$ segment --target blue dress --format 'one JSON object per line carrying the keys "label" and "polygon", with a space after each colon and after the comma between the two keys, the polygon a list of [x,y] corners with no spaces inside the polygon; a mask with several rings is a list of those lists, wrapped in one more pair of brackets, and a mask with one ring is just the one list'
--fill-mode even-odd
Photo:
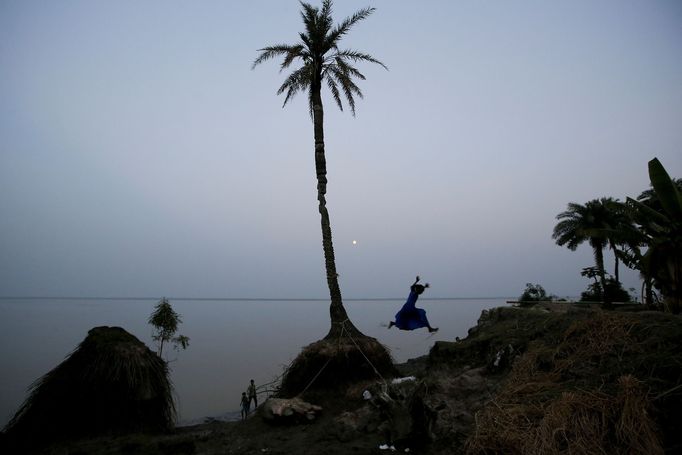
{"label": "blue dress", "polygon": [[395,316],[395,324],[399,329],[406,330],[413,330],[425,327],[429,327],[429,323],[427,319],[425,310],[420,308],[416,308],[415,305],[419,295],[415,291],[411,291],[406,302],[401,309]]}

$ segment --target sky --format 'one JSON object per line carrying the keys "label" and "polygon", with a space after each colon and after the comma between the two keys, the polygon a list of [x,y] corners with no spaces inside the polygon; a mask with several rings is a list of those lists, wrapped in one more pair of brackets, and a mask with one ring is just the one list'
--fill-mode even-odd
{"label": "sky", "polygon": [[[312,125],[304,95],[284,107],[276,91],[286,76],[275,60],[250,68],[262,46],[297,42],[302,27],[298,1],[68,1],[50,2],[5,0],[0,7],[0,296],[150,296],[256,298],[323,298],[328,297],[317,208]],[[682,177],[682,7],[679,1],[582,0],[554,2],[343,0],[334,5],[336,23],[367,5],[377,10],[343,39],[342,46],[371,54],[388,66],[359,65],[367,79],[359,82],[365,98],[357,101],[356,116],[337,110],[328,93],[324,93],[328,197],[341,290],[345,298],[403,297],[416,274],[432,284],[431,297],[519,296],[529,281],[559,296],[576,296],[589,285],[579,270],[593,264],[592,250],[584,244],[574,252],[556,245],[551,237],[556,218],[569,202],[584,203],[594,198],[636,196],[648,188],[647,161],[657,156],[673,177]],[[636,271],[621,271],[625,287],[640,287]],[[607,271],[613,273],[612,256],[607,255]]]}

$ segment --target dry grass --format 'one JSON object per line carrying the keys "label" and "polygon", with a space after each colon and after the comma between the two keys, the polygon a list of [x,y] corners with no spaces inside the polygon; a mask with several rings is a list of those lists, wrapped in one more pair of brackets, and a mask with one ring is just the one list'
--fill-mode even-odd
{"label": "dry grass", "polygon": [[619,392],[616,398],[619,417],[616,423],[616,435],[618,439],[624,442],[628,450],[621,453],[630,454],[654,454],[663,453],[658,435],[658,431],[655,423],[651,417],[652,406],[646,389],[643,383],[632,376],[628,375],[619,378]]}
{"label": "dry grass", "polygon": [[575,322],[564,332],[562,341],[555,348],[538,341],[531,343],[527,352],[516,360],[507,380],[495,398],[477,414],[474,432],[466,442],[467,454],[527,454],[532,453],[552,455],[565,454],[609,454],[652,455],[663,453],[659,432],[651,414],[651,401],[645,384],[628,373],[612,378],[599,374],[629,351],[638,350],[638,345],[630,336],[635,322],[621,315],[609,313],[598,313],[595,317]]}
{"label": "dry grass", "polygon": [[563,341],[556,350],[555,357],[555,369],[563,373],[577,370],[585,366],[598,367],[605,359],[612,359],[614,354],[619,360],[626,352],[638,350],[638,345],[631,334],[637,322],[623,314],[602,312],[595,314],[595,317],[574,323],[564,332]]}

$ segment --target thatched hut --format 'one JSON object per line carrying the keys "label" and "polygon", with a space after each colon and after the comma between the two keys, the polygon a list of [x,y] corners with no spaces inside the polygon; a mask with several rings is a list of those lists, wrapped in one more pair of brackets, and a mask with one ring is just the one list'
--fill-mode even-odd
{"label": "thatched hut", "polygon": [[134,336],[119,327],[97,327],[90,330],[86,338],[64,361],[33,384],[30,389],[30,394],[16,414],[4,429],[6,438],[15,443],[42,443],[86,436],[144,431],[164,431],[172,428],[175,418],[175,410],[167,363]]}

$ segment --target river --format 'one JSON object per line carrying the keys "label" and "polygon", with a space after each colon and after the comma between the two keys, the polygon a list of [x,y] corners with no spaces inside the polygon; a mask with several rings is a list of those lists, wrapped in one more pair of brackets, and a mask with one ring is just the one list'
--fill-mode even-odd
{"label": "river", "polygon": [[[171,299],[170,303],[183,319],[178,332],[191,338],[187,350],[177,352],[164,347],[164,356],[170,361],[171,375],[175,388],[179,424],[195,423],[206,417],[228,419],[238,412],[241,393],[253,378],[257,384],[267,383],[279,375],[304,346],[323,337],[329,328],[328,302],[316,300],[265,300]],[[92,327],[105,325],[122,327],[155,350],[151,326],[146,323],[157,301],[153,299],[0,299],[0,361],[4,372],[0,376],[0,426],[4,426],[12,417],[26,397],[28,387],[37,379],[55,367],[76,348]],[[506,298],[486,299],[420,299],[417,305],[425,309],[432,326],[441,328],[432,336],[424,329],[411,332],[387,329],[386,324],[400,308],[404,300],[354,300],[345,302],[349,317],[363,333],[376,338],[390,350],[397,363],[426,354],[435,341],[465,337],[469,328],[475,325],[482,310],[505,305]]]}

